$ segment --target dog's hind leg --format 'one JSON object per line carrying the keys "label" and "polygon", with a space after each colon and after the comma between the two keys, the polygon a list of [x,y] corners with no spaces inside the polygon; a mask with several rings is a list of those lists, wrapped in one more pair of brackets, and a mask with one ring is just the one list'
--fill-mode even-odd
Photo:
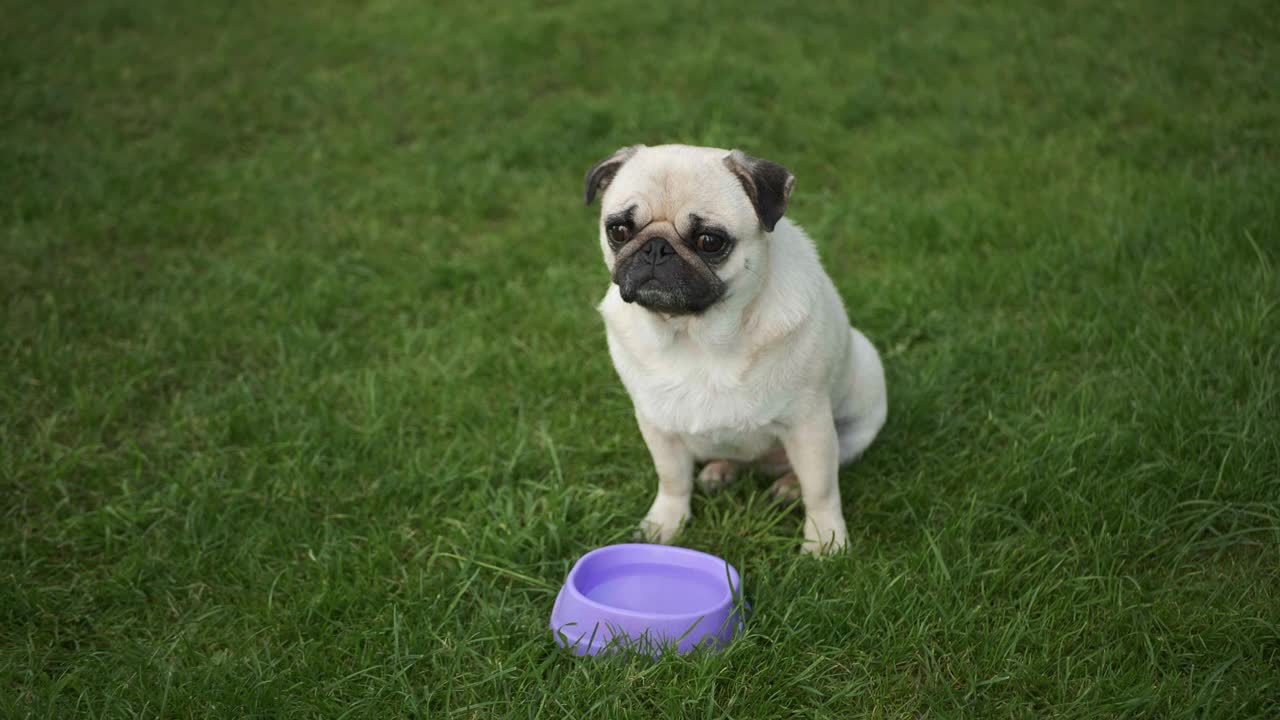
{"label": "dog's hind leg", "polygon": [[733,482],[739,474],[742,468],[742,463],[730,460],[714,460],[709,462],[702,468],[697,477],[698,484],[708,494],[714,493]]}
{"label": "dog's hind leg", "polygon": [[840,464],[844,465],[857,460],[877,436],[887,417],[887,395],[883,369],[879,355],[874,347],[859,331],[851,328],[851,340],[854,369],[844,401],[836,408],[835,417]]}
{"label": "dog's hind leg", "polygon": [[876,437],[884,421],[883,410],[879,417],[862,418],[855,420],[838,420],[836,424],[839,447],[839,462],[841,466],[855,462],[871,444]]}

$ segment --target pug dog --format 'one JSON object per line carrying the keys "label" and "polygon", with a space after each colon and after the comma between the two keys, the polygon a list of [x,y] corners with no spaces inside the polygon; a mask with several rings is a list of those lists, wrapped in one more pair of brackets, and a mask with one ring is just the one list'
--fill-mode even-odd
{"label": "pug dog", "polygon": [[657,495],[639,527],[643,539],[668,544],[688,519],[696,465],[700,485],[710,493],[732,481],[749,463],[780,476],[771,489],[775,497],[804,503],[803,552],[826,554],[844,549],[847,535],[838,482],[839,467],[858,458],[874,440],[887,418],[887,394],[880,356],[870,341],[849,323],[842,300],[821,265],[815,246],[801,228],[783,217],[795,180],[783,166],[733,150],[677,145],[624,147],[591,168],[585,182],[586,205],[601,197],[599,242],[612,283],[598,308],[604,320],[610,357],[632,400],[637,423],[659,477]]}

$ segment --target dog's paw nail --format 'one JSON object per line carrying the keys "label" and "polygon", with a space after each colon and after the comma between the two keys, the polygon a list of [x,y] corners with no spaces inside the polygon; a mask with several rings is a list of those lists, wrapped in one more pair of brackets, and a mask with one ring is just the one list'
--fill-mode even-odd
{"label": "dog's paw nail", "polygon": [[644,526],[634,532],[633,537],[636,542],[655,544],[668,544],[674,537],[677,532],[671,531],[669,532],[664,529],[650,526]]}
{"label": "dog's paw nail", "polygon": [[804,542],[802,546],[802,553],[817,556],[829,556],[841,553],[847,548],[847,530],[843,517],[837,512],[806,513],[805,523]]}
{"label": "dog's paw nail", "polygon": [[805,542],[801,548],[801,554],[817,557],[829,557],[840,554],[846,549],[846,545],[842,543],[839,544],[831,543],[821,545],[815,542]]}
{"label": "dog's paw nail", "polygon": [[663,544],[669,544],[680,531],[685,518],[678,516],[672,519],[657,519],[647,518],[641,522],[640,526],[634,534],[635,539],[640,542]]}

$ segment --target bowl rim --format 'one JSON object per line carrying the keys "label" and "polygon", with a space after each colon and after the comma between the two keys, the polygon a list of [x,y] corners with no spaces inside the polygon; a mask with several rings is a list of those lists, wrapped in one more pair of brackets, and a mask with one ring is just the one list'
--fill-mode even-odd
{"label": "bowl rim", "polygon": [[[592,608],[630,618],[673,620],[692,620],[705,617],[716,611],[733,608],[735,595],[741,593],[741,580],[739,572],[732,564],[720,557],[688,548],[645,543],[622,543],[595,548],[582,556],[574,563],[564,583],[564,587],[574,599]],[[731,585],[726,590],[723,598],[701,610],[685,613],[667,613],[630,610],[596,601],[588,597],[577,589],[576,580],[579,570],[589,558],[631,548],[637,548],[664,553],[690,555],[712,560],[727,567]]]}

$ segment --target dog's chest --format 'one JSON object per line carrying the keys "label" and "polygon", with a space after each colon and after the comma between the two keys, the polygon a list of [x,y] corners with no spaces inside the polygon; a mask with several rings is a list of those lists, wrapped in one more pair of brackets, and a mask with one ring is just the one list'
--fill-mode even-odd
{"label": "dog's chest", "polygon": [[759,457],[776,443],[778,418],[786,401],[770,386],[763,368],[753,365],[745,352],[712,352],[690,341],[678,338],[660,349],[633,351],[611,341],[615,364],[639,413],[663,430],[683,435],[697,454],[712,457]]}

